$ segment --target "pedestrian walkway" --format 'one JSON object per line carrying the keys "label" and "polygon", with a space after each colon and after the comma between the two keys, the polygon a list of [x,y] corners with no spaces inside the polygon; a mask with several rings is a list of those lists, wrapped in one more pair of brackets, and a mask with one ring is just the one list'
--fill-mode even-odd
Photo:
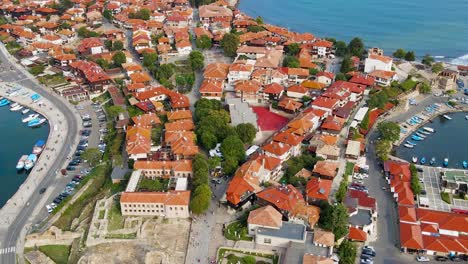
{"label": "pedestrian walkway", "polygon": [[0,249],[0,255],[12,253],[15,253],[16,251],[16,247],[12,246],[14,247],[9,247]]}

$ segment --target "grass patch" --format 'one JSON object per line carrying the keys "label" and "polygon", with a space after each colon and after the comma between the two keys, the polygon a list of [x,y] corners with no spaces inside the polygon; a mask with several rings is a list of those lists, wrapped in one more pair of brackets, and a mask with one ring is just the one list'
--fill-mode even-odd
{"label": "grass patch", "polygon": [[101,104],[109,100],[110,99],[111,99],[110,95],[106,90],[106,92],[97,97],[93,98],[92,101],[96,103],[100,103]]}
{"label": "grass patch", "polygon": [[108,223],[108,231],[113,231],[121,229],[124,227],[124,220],[121,214],[121,213],[118,202],[116,202],[114,201],[109,211],[108,218],[109,222]]}
{"label": "grass patch", "polygon": [[70,246],[62,245],[48,245],[44,246],[41,246],[37,248],[55,262],[55,263],[60,264],[67,264],[68,262],[68,257],[70,253]]}
{"label": "grass patch", "polygon": [[354,170],[355,164],[351,162],[347,162],[345,171],[345,175],[348,176],[353,174]]}
{"label": "grass patch", "polygon": [[169,184],[169,179],[158,178],[154,179],[155,180],[149,178],[143,177],[144,178],[140,180],[138,187],[139,191],[143,191],[160,192],[164,192],[168,190]]}
{"label": "grass patch", "polygon": [[105,214],[105,210],[101,210],[99,211],[99,215],[98,219],[104,219]]}
{"label": "grass patch", "polygon": [[[229,263],[236,264],[240,262],[241,263],[241,264],[245,263],[245,259],[243,258],[237,257],[231,253],[241,253],[249,256],[256,257],[261,257],[266,258],[272,260],[272,264],[278,264],[279,262],[279,256],[275,254],[267,254],[255,252],[238,250],[235,249],[221,248],[218,250],[217,263],[221,263],[222,261],[225,257],[225,255],[227,259],[227,263]],[[239,261],[239,262],[233,262],[231,261],[236,261],[235,260]],[[259,261],[258,261],[257,263],[264,263]]]}
{"label": "grass patch", "polygon": [[63,84],[68,84],[68,81],[64,78],[63,74],[57,74],[53,75],[47,75],[39,77],[38,78],[38,79],[41,83],[46,85],[49,86],[55,86]]}
{"label": "grass patch", "polygon": [[[85,177],[81,184],[77,186],[82,186],[89,180],[93,180],[93,182],[83,194],[72,204],[64,211],[60,217],[54,224],[54,225],[63,230],[70,230],[72,222],[75,218],[79,217],[82,211],[88,204],[93,203],[99,198],[98,194],[99,194],[103,187],[106,180],[106,176],[110,173],[110,166],[106,165],[102,165],[96,167],[91,171],[89,175]],[[67,203],[61,202],[62,206]],[[59,207],[56,210],[58,211]]]}
{"label": "grass patch", "polygon": [[252,237],[248,236],[248,230],[246,224],[243,223],[243,221],[238,221],[232,223],[227,226],[224,232],[224,236],[229,240],[233,240],[236,241],[241,240],[252,241]]}
{"label": "grass patch", "polygon": [[443,192],[441,194],[441,199],[445,202],[449,204],[451,204],[451,198],[449,193]]}
{"label": "grass patch", "polygon": [[128,234],[110,234],[106,235],[105,239],[135,239],[137,234],[135,233],[130,233]]}

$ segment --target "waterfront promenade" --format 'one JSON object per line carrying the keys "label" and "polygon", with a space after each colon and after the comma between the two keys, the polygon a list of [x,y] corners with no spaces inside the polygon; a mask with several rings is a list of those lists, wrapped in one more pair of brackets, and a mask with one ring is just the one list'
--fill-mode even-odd
{"label": "waterfront promenade", "polygon": [[[49,121],[50,129],[45,149],[28,177],[15,194],[7,202],[0,211],[0,253],[0,263],[17,263],[16,252],[21,253],[24,236],[30,228],[30,223],[45,215],[36,213],[45,205],[46,200],[52,193],[56,192],[55,188],[62,188],[54,185],[56,178],[60,177],[59,172],[66,164],[70,155],[78,143],[78,131],[81,126],[79,122],[80,118],[76,110],[73,110],[71,105],[61,97],[41,86],[35,78],[17,64],[15,59],[8,54],[3,45],[0,45],[0,58],[2,65],[6,70],[0,73],[0,95],[27,106],[43,115]],[[32,94],[37,93],[41,96],[41,105],[32,102],[30,96],[26,97],[18,96],[12,97],[6,96],[6,91],[9,87],[5,83],[10,83],[24,87],[22,91],[27,90]],[[39,195],[39,188],[48,188],[45,194]]]}

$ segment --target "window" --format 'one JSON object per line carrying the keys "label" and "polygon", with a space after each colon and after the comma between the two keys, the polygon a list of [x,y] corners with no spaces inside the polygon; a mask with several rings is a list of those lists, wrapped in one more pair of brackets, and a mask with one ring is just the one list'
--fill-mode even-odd
{"label": "window", "polygon": [[264,243],[267,244],[271,244],[271,239],[269,238],[264,238]]}

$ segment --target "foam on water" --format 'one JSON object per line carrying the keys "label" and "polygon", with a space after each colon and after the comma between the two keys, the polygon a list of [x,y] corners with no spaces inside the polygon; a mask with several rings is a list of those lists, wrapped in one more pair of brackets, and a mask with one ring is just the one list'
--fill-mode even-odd
{"label": "foam on water", "polygon": [[466,54],[462,56],[454,59],[452,60],[451,61],[452,64],[463,65],[468,66],[468,54]]}

